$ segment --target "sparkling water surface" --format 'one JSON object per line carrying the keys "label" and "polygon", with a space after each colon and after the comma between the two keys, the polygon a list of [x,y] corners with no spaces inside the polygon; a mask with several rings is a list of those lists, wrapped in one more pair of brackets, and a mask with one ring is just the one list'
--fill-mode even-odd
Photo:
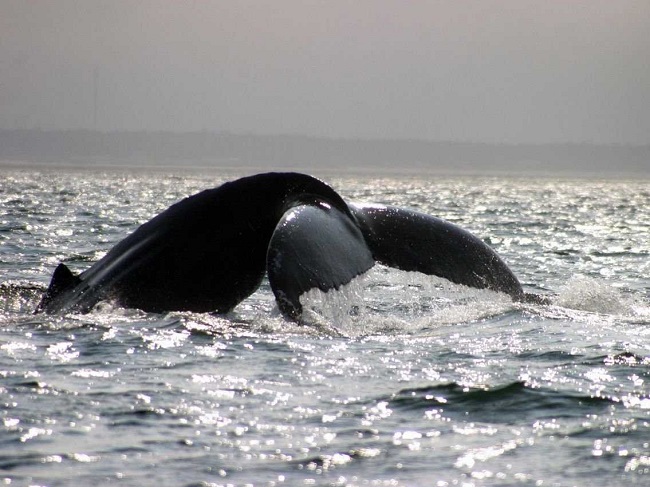
{"label": "sparkling water surface", "polygon": [[447,219],[475,233],[495,248],[519,277],[527,291],[550,295],[551,305],[519,304],[500,294],[452,285],[444,280],[377,266],[338,293],[309,292],[303,298],[311,325],[302,327],[282,319],[267,283],[228,316],[188,313],[150,314],[102,302],[87,315],[45,316],[31,314],[39,295],[59,261],[81,272],[140,224],[183,197],[233,178],[231,173],[175,171],[65,171],[2,169],[0,173],[0,482],[9,485],[327,485],[480,486],[484,485],[587,486],[650,485],[650,181],[558,180],[539,178],[404,176],[324,177],[345,199],[410,207]]}

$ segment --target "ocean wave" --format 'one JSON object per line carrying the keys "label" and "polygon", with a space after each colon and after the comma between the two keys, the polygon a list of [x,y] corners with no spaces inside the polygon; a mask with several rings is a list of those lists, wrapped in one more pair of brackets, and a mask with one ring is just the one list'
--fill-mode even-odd
{"label": "ocean wave", "polygon": [[610,405],[618,402],[615,398],[580,394],[540,387],[533,387],[520,380],[500,386],[480,388],[464,386],[455,382],[418,388],[403,389],[386,399],[392,407],[405,410],[438,408],[446,415],[455,414],[468,415],[468,420],[495,423],[516,423],[527,417],[545,418],[556,417],[581,417],[588,413],[600,413]]}

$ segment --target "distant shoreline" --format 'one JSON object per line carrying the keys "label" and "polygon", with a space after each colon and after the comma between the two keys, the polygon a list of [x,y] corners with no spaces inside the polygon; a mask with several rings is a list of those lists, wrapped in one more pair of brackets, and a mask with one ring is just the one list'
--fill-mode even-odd
{"label": "distant shoreline", "polygon": [[498,170],[472,171],[459,171],[439,169],[420,170],[416,169],[356,168],[275,167],[271,168],[252,165],[234,166],[183,165],[109,164],[92,165],[61,163],[47,163],[0,160],[0,172],[13,171],[88,172],[140,173],[144,172],[161,173],[190,173],[201,174],[210,173],[238,177],[262,172],[277,171],[292,171],[308,173],[317,177],[328,178],[363,177],[371,178],[375,177],[420,178],[467,178],[484,179],[489,178],[557,180],[615,180],[619,181],[646,180],[650,183],[650,173],[598,172],[574,172],[524,171],[518,172]]}
{"label": "distant shoreline", "polygon": [[650,178],[650,146],[606,145],[569,143],[561,144],[492,144],[473,142],[447,142],[420,140],[334,139],[297,135],[246,135],[205,132],[106,132],[86,131],[0,130],[0,168],[36,168],[121,170],[126,169],[223,171],[229,173],[245,173],[276,170],[291,170],[322,174],[396,175],[505,176],[616,178]]}

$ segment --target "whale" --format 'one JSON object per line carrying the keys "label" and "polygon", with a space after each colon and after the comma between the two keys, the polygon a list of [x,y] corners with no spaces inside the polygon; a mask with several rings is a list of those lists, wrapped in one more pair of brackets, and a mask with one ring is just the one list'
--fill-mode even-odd
{"label": "whale", "polygon": [[87,313],[100,301],[112,301],[123,307],[158,313],[181,311],[228,313],[257,289],[266,275],[281,314],[298,323],[302,318],[301,295],[315,288],[325,292],[340,288],[378,263],[403,270],[438,276],[457,284],[504,293],[519,301],[536,300],[535,296],[524,292],[518,279],[498,254],[477,236],[448,221],[410,209],[383,205],[347,203],[331,186],[312,176],[294,172],[268,172],[240,178],[190,196],[174,204],[139,227],[109,250],[104,257],[79,274],[74,274],[63,262],[57,266],[35,312],[48,314]]}

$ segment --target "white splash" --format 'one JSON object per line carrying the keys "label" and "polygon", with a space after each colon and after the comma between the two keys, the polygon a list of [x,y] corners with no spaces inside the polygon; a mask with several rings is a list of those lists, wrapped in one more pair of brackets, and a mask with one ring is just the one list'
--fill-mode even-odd
{"label": "white splash", "polygon": [[486,290],[481,290],[454,284],[444,279],[415,272],[400,271],[377,264],[370,270],[338,289],[324,292],[314,288],[300,297],[303,308],[303,319],[305,323],[318,325],[322,327],[332,327],[340,334],[351,337],[390,333],[409,334],[440,325],[469,322],[504,313],[516,306],[507,295]]}
{"label": "white splash", "polygon": [[562,287],[554,304],[566,308],[600,314],[646,318],[650,317],[650,307],[648,303],[644,303],[631,294],[625,294],[620,290],[605,281],[579,275],[573,277]]}

